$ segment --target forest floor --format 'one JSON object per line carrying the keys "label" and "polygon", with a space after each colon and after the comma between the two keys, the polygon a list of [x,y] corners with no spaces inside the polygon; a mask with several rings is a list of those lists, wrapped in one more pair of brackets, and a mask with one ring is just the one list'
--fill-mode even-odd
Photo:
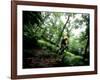
{"label": "forest floor", "polygon": [[40,48],[32,48],[34,49],[23,51],[26,53],[23,53],[28,55],[25,56],[24,54],[23,63],[23,68],[41,68],[54,67],[58,67],[73,66],[84,66],[85,65],[82,60],[83,58],[80,56],[73,54],[69,52],[64,52],[64,54],[62,55],[57,54],[56,52],[52,52],[48,50]]}
{"label": "forest floor", "polygon": [[61,56],[59,56],[55,53],[54,52],[50,52],[50,51],[39,48],[35,48],[37,49],[32,49],[31,53],[30,51],[31,56],[27,57],[29,56],[25,57],[24,58],[23,62],[24,64],[23,63],[24,68],[36,68],[49,67],[56,67],[61,66],[60,57]]}

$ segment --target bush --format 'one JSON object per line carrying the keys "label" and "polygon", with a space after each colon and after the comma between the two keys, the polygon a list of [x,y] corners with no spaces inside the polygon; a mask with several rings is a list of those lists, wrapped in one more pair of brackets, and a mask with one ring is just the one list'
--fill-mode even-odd
{"label": "bush", "polygon": [[67,66],[75,66],[82,65],[82,57],[80,56],[76,56],[75,54],[65,51],[64,50],[64,54],[63,63]]}

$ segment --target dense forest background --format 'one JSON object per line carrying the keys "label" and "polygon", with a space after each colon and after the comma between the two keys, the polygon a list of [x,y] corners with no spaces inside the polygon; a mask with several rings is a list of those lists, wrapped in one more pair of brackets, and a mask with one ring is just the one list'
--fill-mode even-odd
{"label": "dense forest background", "polygon": [[[89,65],[89,57],[90,53],[89,46],[89,30],[90,24],[89,26],[90,15],[86,13],[72,13],[54,12],[43,12],[27,11],[23,11],[23,68],[34,68],[51,67],[56,67],[73,66],[82,66]],[[68,38],[65,40],[63,39]]]}

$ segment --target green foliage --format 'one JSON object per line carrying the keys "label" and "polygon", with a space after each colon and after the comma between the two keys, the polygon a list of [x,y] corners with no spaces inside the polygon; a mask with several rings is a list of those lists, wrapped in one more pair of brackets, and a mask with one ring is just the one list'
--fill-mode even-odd
{"label": "green foliage", "polygon": [[65,65],[72,66],[77,66],[82,65],[82,57],[80,56],[78,56],[72,53],[68,52],[65,51],[64,54],[64,60],[63,60]]}
{"label": "green foliage", "polygon": [[45,49],[49,49],[51,51],[55,51],[56,50],[56,46],[52,44],[51,44],[48,42],[44,40],[38,40],[39,47],[40,45],[43,49],[47,50]]}
{"label": "green foliage", "polygon": [[30,24],[35,25],[39,25],[42,21],[43,20],[40,12],[28,11],[23,11],[23,24],[25,25]]}
{"label": "green foliage", "polygon": [[[85,61],[86,59],[89,60],[89,26],[89,14],[77,13],[72,13],[54,12],[45,12],[27,11],[23,11],[23,50],[25,58],[26,58],[29,56],[33,58],[38,58],[36,59],[39,63],[39,61],[42,63],[34,64],[36,63],[30,65],[34,67],[45,66],[49,66],[49,64],[45,64],[40,61],[42,60],[41,59],[48,61],[46,62],[52,62],[52,59],[54,63],[52,63],[53,65],[51,66],[55,66],[57,65],[61,66],[62,64],[65,66],[74,66],[87,65],[86,61]],[[64,37],[68,37],[67,43],[68,47],[68,49],[65,49],[62,51],[62,55],[58,55],[58,51],[60,52],[62,46],[61,42]],[[53,64],[55,63],[56,65]],[[87,62],[89,62],[88,60]]]}
{"label": "green foliage", "polygon": [[79,42],[79,39],[77,38],[70,38],[69,43],[69,51],[77,55],[79,55],[83,52],[81,51],[79,50],[81,49],[83,45],[82,46]]}

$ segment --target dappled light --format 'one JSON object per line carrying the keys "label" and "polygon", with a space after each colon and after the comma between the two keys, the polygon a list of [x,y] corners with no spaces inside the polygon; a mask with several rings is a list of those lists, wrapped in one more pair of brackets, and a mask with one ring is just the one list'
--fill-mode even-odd
{"label": "dappled light", "polygon": [[90,28],[89,21],[90,15],[86,13],[75,13],[51,12],[41,12],[27,11],[23,11],[23,68],[38,68],[53,67],[78,66],[82,66],[89,65],[89,57],[90,53],[89,46],[89,26]]}

